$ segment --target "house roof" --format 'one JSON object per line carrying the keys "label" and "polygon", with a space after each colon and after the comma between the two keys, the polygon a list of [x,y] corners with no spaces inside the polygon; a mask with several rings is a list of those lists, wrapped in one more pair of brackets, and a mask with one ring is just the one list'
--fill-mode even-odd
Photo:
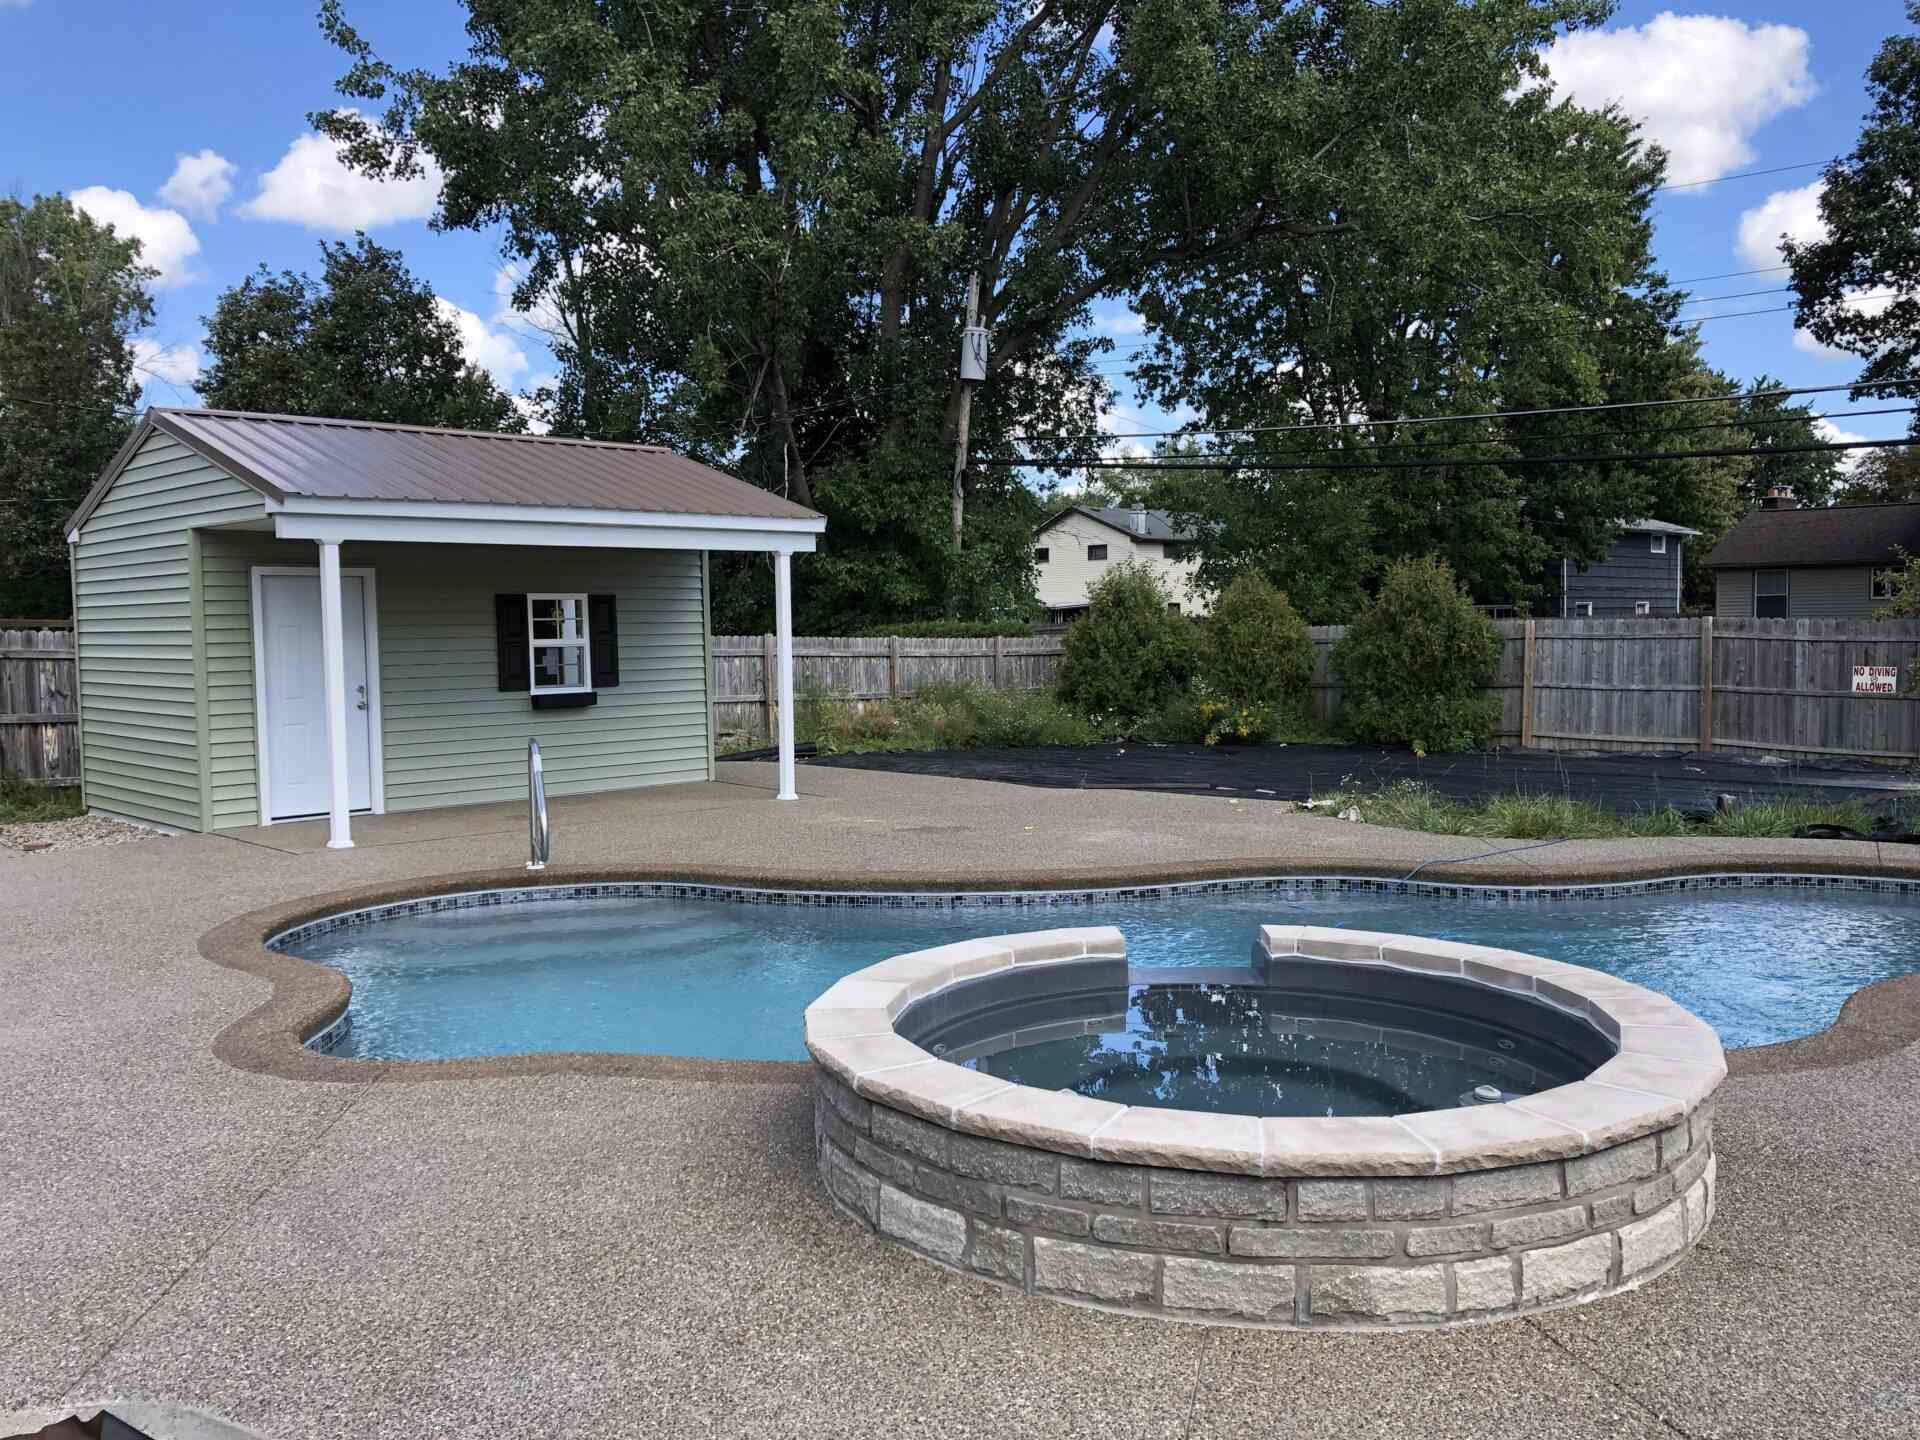
{"label": "house roof", "polygon": [[1140,512],[1121,507],[1102,507],[1070,506],[1049,518],[1038,527],[1036,534],[1045,532],[1070,514],[1082,514],[1114,529],[1138,538],[1156,541],[1187,541],[1195,538],[1193,532],[1176,526],[1169,512],[1158,510],[1145,510],[1146,526],[1145,531],[1134,531],[1131,518]]}
{"label": "house roof", "polygon": [[1899,563],[1901,554],[1920,552],[1920,503],[1908,503],[1751,511],[1727,533],[1708,556],[1707,563],[1711,568],[1837,565],[1890,565]]}
{"label": "house roof", "polygon": [[1663,534],[1682,537],[1695,537],[1702,533],[1697,530],[1655,519],[1636,519],[1622,522],[1623,530],[1634,533]]}
{"label": "house roof", "polygon": [[184,408],[153,408],[68,523],[69,532],[84,523],[132,452],[155,430],[163,431],[275,501],[298,498],[517,506],[771,520],[817,520],[817,512],[662,447],[321,418]]}

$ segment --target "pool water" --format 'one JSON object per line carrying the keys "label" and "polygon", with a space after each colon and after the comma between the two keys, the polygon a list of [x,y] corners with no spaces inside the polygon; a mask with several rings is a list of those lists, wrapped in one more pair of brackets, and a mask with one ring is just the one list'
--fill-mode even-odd
{"label": "pool water", "polygon": [[984,935],[1067,926],[1115,924],[1127,935],[1129,964],[1136,967],[1241,965],[1261,923],[1306,924],[1401,932],[1520,950],[1595,968],[1661,991],[1713,1024],[1730,1047],[1801,1037],[1831,1023],[1849,994],[1867,983],[1920,969],[1920,900],[1876,893],[1769,889],[1622,895],[1602,900],[1517,902],[1305,891],[1199,893],[1065,905],[819,906],[660,898],[556,899],[395,918],[321,933],[287,946],[290,952],[340,968],[354,984],[351,1033],[335,1053],[373,1058],[424,1059],[547,1051],[601,1051],[744,1059],[805,1059],[800,1026],[803,1009],[836,979],[896,953]]}
{"label": "pool water", "polygon": [[[1587,1077],[1595,1063],[1528,1030],[1375,996],[1276,989],[1253,983],[1153,983],[1127,986],[1124,1013],[1099,1016],[1090,1006],[1120,996],[1077,995],[1082,1014],[1063,1021],[1059,1004],[1041,1000],[997,1010],[984,1026],[965,1017],[915,1040],[951,1061],[1011,1082],[1125,1104],[1264,1116],[1383,1116],[1476,1103],[1475,1089],[1488,1086],[1493,1100],[1524,1096]],[[947,1033],[959,1043],[940,1045]]]}

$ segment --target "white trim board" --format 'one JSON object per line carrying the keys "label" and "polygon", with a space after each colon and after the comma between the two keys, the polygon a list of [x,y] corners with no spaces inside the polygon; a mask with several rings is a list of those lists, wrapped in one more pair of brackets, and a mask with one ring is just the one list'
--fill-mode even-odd
{"label": "white trim board", "polygon": [[[316,817],[306,816],[274,819],[271,813],[265,695],[266,691],[265,647],[261,629],[262,614],[261,579],[263,575],[319,576],[319,566],[256,564],[249,568],[250,626],[253,654],[258,822],[262,827],[282,823],[305,823]],[[364,587],[364,623],[368,682],[370,810],[353,813],[386,814],[384,783],[384,730],[381,694],[377,584],[375,567],[342,567],[340,575],[361,577]]]}

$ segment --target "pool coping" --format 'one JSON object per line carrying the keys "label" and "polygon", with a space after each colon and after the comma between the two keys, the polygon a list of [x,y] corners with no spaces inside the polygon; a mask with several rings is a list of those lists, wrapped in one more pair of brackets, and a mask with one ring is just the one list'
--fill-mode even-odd
{"label": "pool coping", "polygon": [[[1409,882],[1399,867],[1342,866],[1336,875],[1323,865],[1228,863],[1111,870],[1066,870],[1015,879],[972,873],[948,877],[874,876],[675,866],[555,866],[537,874],[522,868],[468,871],[357,886],[308,896],[236,915],[200,937],[199,953],[217,965],[270,981],[270,996],[219,1032],[212,1043],[213,1054],[236,1069],[292,1080],[333,1083],[462,1081],[560,1074],[618,1076],[733,1084],[805,1084],[814,1068],[810,1061],[740,1060],[588,1051],[432,1060],[349,1059],[314,1050],[307,1043],[347,1014],[352,983],[333,967],[268,948],[267,940],[303,924],[373,907],[470,892],[631,883],[855,896],[916,895],[960,897],[979,892],[1022,893],[1092,889],[1155,889],[1221,880],[1352,880],[1396,882],[1433,894],[1502,885],[1500,880],[1480,873],[1454,878],[1438,866],[1422,882]],[[1730,1076],[1832,1068],[1887,1054],[1920,1040],[1920,977],[1920,973],[1875,982],[1849,995],[1831,1026],[1795,1040],[1725,1051]],[[1536,869],[1503,885],[1570,899],[1594,887],[1642,892],[1663,882],[1728,877],[1794,876],[1911,881],[1910,872],[1869,864],[1844,868],[1812,863],[1786,870],[1776,864],[1669,864],[1658,868],[1635,863],[1576,879],[1542,876]]]}

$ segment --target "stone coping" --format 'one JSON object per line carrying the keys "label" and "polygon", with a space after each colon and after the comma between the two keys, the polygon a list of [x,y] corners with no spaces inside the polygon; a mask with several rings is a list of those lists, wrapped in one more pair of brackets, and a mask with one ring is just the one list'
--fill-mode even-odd
{"label": "stone coping", "polygon": [[[292,899],[235,916],[200,937],[199,953],[218,965],[268,980],[270,996],[218,1034],[213,1053],[237,1069],[295,1080],[338,1083],[452,1081],[550,1074],[617,1075],[739,1083],[806,1083],[813,1068],[808,1061],[744,1061],[601,1052],[551,1052],[445,1060],[378,1060],[327,1055],[306,1046],[348,1011],[352,984],[332,966],[269,948],[268,940],[311,921],[340,920],[405,902],[490,892],[567,891],[580,886],[654,887],[714,898],[779,898],[790,903],[859,903],[876,897],[934,904],[980,897],[974,888],[1000,883],[1024,904],[1040,886],[1102,886],[1105,894],[1137,895],[1252,886],[1333,888],[1356,884],[1442,898],[1488,893],[1488,886],[1441,880],[1413,880],[1347,863],[1338,875],[1312,865],[1269,861],[1170,865],[1149,874],[1130,870],[1069,870],[1003,878],[955,874],[944,891],[938,878],[789,873],[730,867],[556,865],[537,876],[517,867],[387,880]],[[1920,1042],[1919,974],[1880,981],[1850,996],[1833,1026],[1806,1037],[1730,1053],[1733,1073],[1780,1073],[1850,1064]],[[1793,888],[1907,891],[1892,869],[1863,863],[1848,872],[1819,870],[1804,863],[1791,872],[1732,864],[1693,865],[1679,859],[1638,880],[1609,880],[1597,872],[1586,885],[1514,886],[1511,893],[1555,902],[1686,888],[1704,891],[1778,882]]]}
{"label": "stone coping", "polygon": [[1091,1160],[1259,1176],[1432,1176],[1580,1157],[1669,1128],[1706,1101],[1728,1073],[1724,1053],[1713,1029],[1664,995],[1596,971],[1523,953],[1403,935],[1316,927],[1267,925],[1255,945],[1271,976],[1290,957],[1444,976],[1526,997],[1590,1023],[1610,1041],[1616,1055],[1583,1080],[1509,1102],[1388,1117],[1260,1117],[1134,1106],[1015,1084],[940,1059],[895,1032],[894,1019],[910,1004],[967,980],[1011,967],[1059,965],[1125,956],[1125,936],[1112,927],[1066,928],[990,937],[898,955],[839,980],[805,1010],[805,1042],[816,1063],[863,1098],[959,1132]]}

